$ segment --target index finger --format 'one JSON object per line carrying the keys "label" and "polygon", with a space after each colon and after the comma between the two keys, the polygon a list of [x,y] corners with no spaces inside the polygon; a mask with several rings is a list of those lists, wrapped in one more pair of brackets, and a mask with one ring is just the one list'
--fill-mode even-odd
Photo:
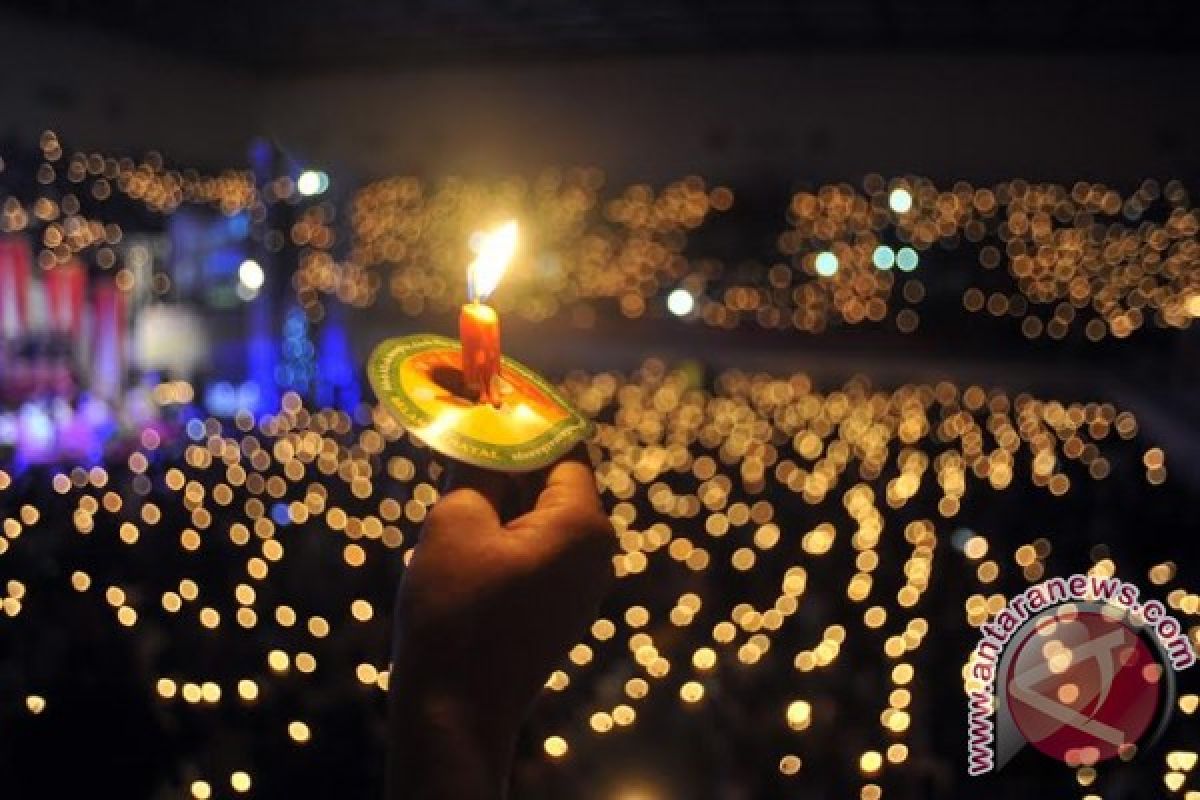
{"label": "index finger", "polygon": [[456,461],[449,466],[439,502],[464,491],[474,492],[483,501],[472,504],[490,523],[499,524],[516,516],[521,510],[519,487],[512,475],[477,467]]}
{"label": "index finger", "polygon": [[544,484],[534,507],[541,508],[567,505],[580,506],[590,511],[600,509],[601,505],[594,470],[585,448],[577,448],[549,468],[546,474]]}

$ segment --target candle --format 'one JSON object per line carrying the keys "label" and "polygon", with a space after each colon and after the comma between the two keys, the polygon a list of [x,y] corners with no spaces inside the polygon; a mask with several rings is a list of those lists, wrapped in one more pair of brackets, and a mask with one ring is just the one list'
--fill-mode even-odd
{"label": "candle", "polygon": [[483,235],[476,258],[467,269],[468,302],[462,307],[459,322],[464,382],[468,391],[474,393],[478,400],[499,407],[500,397],[496,380],[500,366],[500,337],[499,318],[496,312],[486,301],[498,284],[516,247],[517,225],[515,221],[510,221],[491,232]]}
{"label": "candle", "polygon": [[495,377],[499,372],[500,355],[499,318],[494,309],[485,303],[472,301],[462,306],[459,321],[460,338],[462,347],[463,370],[464,382],[468,390],[476,395],[480,401],[499,406],[499,396],[493,390]]}

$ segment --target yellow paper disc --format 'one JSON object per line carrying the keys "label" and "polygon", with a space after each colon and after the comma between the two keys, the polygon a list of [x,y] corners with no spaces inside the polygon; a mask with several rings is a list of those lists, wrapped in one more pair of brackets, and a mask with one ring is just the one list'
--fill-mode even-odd
{"label": "yellow paper disc", "polygon": [[368,362],[368,377],[379,400],[413,436],[443,455],[477,466],[511,472],[533,471],[554,462],[593,432],[594,426],[542,377],[513,359],[502,357],[498,380],[501,401],[499,408],[469,398],[463,389],[461,348],[457,341],[434,334],[418,334],[386,340],[376,347]]}

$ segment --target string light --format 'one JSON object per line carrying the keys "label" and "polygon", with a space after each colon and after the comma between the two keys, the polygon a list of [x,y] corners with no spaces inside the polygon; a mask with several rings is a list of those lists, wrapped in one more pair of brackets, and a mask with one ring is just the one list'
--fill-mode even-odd
{"label": "string light", "polygon": [[[407,175],[364,185],[341,210],[329,200],[308,202],[289,231],[266,230],[263,241],[272,252],[291,242],[299,265],[292,281],[300,307],[312,322],[323,317],[323,296],[363,308],[389,296],[406,315],[451,311],[464,294],[462,241],[479,220],[504,210],[525,220],[540,247],[536,269],[523,270],[498,310],[536,320],[562,315],[579,327],[593,326],[600,303],[627,317],[641,317],[670,286],[688,290],[696,308],[684,315],[708,326],[822,331],[833,325],[895,321],[895,329],[907,334],[919,328],[924,282],[898,282],[892,271],[913,272],[937,245],[977,263],[961,301],[965,312],[1018,320],[1014,331],[1027,338],[1063,339],[1077,329],[1086,341],[1126,337],[1147,327],[1186,328],[1200,315],[1200,220],[1181,182],[1147,180],[1127,194],[1100,183],[1080,181],[1070,186],[1017,179],[982,187],[962,181],[941,188],[927,178],[866,176],[859,189],[840,183],[795,193],[780,218],[787,226],[777,237],[778,253],[741,253],[735,269],[690,247],[688,239],[733,207],[734,192],[692,175],[657,190],[642,184],[608,189],[602,171],[580,167],[484,182],[453,177],[432,185]],[[268,206],[318,196],[328,184],[328,176],[314,169],[256,186],[250,173],[229,171],[212,176],[169,168],[157,152],[140,160],[66,151],[53,131],[41,136],[41,185],[56,190],[33,198],[6,196],[0,203],[0,232],[31,231],[43,240],[37,262],[47,268],[88,250],[103,269],[115,268],[121,226],[103,219],[105,204],[117,195],[167,215],[190,203],[265,217]],[[266,279],[250,267],[237,289],[249,298]],[[339,214],[350,223],[347,254],[335,259]],[[117,269],[118,284],[133,286],[130,269]],[[87,195],[90,211],[80,205],[77,194]]]}

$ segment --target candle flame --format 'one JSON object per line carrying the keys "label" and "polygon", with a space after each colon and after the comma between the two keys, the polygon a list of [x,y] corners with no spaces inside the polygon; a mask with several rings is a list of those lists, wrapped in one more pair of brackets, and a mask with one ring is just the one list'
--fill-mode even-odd
{"label": "candle flame", "polygon": [[472,301],[486,300],[496,288],[514,253],[517,242],[517,221],[510,220],[492,231],[482,234],[476,257],[468,268],[468,292]]}

